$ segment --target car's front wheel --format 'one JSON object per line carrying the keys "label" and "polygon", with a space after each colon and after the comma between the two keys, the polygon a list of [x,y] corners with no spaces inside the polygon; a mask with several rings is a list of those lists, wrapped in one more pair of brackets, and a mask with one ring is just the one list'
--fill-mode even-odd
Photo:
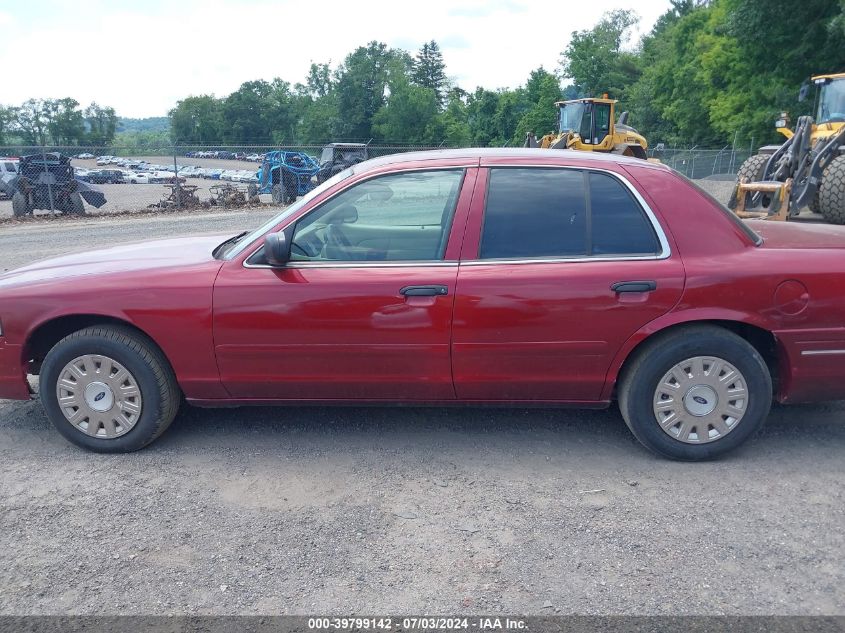
{"label": "car's front wheel", "polygon": [[180,393],[173,371],[161,351],[145,336],[128,328],[116,326],[95,326],[78,331],[59,341],[46,356],[40,372],[40,398],[50,420],[60,433],[74,444],[97,452],[110,453],[135,451],[144,447],[159,437],[171,423],[179,407]]}
{"label": "car's front wheel", "polygon": [[772,402],[772,381],[767,365],[758,351],[744,339],[725,329],[707,326],[695,326],[681,329],[646,345],[626,369],[619,387],[619,406],[626,423],[639,441],[654,452],[673,459],[692,461],[716,458],[737,447],[757,431],[765,421]]}

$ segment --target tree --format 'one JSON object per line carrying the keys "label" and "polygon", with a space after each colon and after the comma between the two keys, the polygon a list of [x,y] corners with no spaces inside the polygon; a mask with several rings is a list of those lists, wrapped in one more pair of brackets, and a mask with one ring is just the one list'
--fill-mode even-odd
{"label": "tree", "polygon": [[110,145],[113,141],[115,136],[118,118],[114,108],[109,107],[99,106],[96,102],[92,102],[86,109],[84,114],[86,123],[88,128],[88,136],[87,140],[89,144],[99,146],[105,146]]}
{"label": "tree", "polygon": [[525,88],[525,97],[528,109],[516,125],[513,143],[517,145],[523,143],[527,133],[531,132],[540,136],[557,130],[557,109],[554,104],[561,99],[562,95],[559,79],[541,67],[531,72]]}
{"label": "tree", "polygon": [[71,98],[64,98],[56,100],[45,100],[44,105],[45,114],[47,118],[47,129],[54,143],[67,146],[80,143],[85,137],[85,122],[77,101]]}
{"label": "tree", "polygon": [[629,30],[640,21],[636,13],[624,10],[615,10],[604,14],[599,22],[592,29],[572,32],[570,43],[561,55],[560,65],[563,76],[572,79],[580,93],[589,96],[598,96],[607,91],[617,97],[622,96],[626,88],[635,82],[639,75],[636,54],[622,50],[623,44],[627,41]]}
{"label": "tree", "polygon": [[442,54],[436,41],[432,40],[430,42],[424,43],[413,62],[412,81],[419,86],[433,90],[439,106],[443,105],[448,87],[448,82],[445,71],[445,65]]}
{"label": "tree", "polygon": [[17,115],[16,108],[12,107],[7,107],[0,105],[0,145],[4,145],[10,142],[10,138]]}
{"label": "tree", "polygon": [[29,99],[16,109],[16,115],[15,124],[24,144],[33,146],[38,145],[46,145],[48,141],[48,113],[43,100],[37,99]]}
{"label": "tree", "polygon": [[221,102],[212,95],[201,95],[199,96],[190,96],[177,102],[176,106],[169,112],[171,129],[171,138],[174,143],[183,143],[205,145],[221,143],[223,122],[222,124]]}
{"label": "tree", "polygon": [[448,95],[448,102],[445,110],[441,116],[444,140],[449,146],[458,147],[468,146],[471,142],[471,131],[468,122],[467,106],[465,102],[467,95],[461,88],[453,88]]}
{"label": "tree", "polygon": [[306,80],[306,85],[308,94],[315,98],[322,98],[327,96],[334,86],[329,63],[324,63],[318,64],[312,63]]}
{"label": "tree", "polygon": [[433,89],[411,84],[404,73],[393,73],[390,84],[390,94],[386,104],[379,111],[373,119],[373,133],[380,141],[414,144],[425,144],[439,142],[442,137],[442,124],[439,120],[439,106],[436,93]]}
{"label": "tree", "polygon": [[340,139],[350,141],[367,141],[373,136],[372,125],[373,117],[386,103],[386,90],[388,83],[388,67],[391,61],[399,61],[404,68],[404,73],[411,69],[411,57],[404,51],[390,49],[383,43],[372,41],[365,47],[359,47],[345,59],[335,75],[335,88],[337,96],[339,118],[333,135]]}

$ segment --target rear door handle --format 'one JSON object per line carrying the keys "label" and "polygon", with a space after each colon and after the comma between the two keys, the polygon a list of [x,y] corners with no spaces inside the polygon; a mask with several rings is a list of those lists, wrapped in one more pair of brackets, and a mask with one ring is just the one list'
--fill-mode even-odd
{"label": "rear door handle", "polygon": [[406,286],[400,289],[400,294],[407,297],[412,296],[442,296],[448,294],[448,288],[444,285],[422,285],[418,286]]}
{"label": "rear door handle", "polygon": [[617,293],[637,293],[650,292],[657,289],[657,285],[656,281],[650,280],[645,281],[623,281],[617,282],[611,285],[611,290]]}

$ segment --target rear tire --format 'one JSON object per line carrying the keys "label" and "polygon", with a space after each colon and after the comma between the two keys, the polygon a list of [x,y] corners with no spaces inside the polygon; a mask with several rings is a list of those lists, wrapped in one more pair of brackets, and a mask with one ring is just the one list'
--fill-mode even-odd
{"label": "rear tire", "polygon": [[[152,341],[142,334],[126,327],[114,326],[94,326],[76,332],[59,341],[46,356],[40,374],[40,398],[49,419],[60,433],[72,443],[95,452],[106,453],[119,453],[139,450],[159,437],[174,419],[181,401],[180,392],[174,373],[164,355]],[[78,371],[81,365],[86,371]],[[58,403],[61,392],[62,404]]]}
{"label": "rear tire", "polygon": [[285,197],[284,190],[281,184],[275,184],[271,189],[271,197],[274,204],[285,204],[284,199]]}
{"label": "rear tire", "polygon": [[69,215],[83,215],[86,213],[83,200],[80,193],[76,192],[69,196],[65,213]]}
{"label": "rear tire", "polygon": [[819,210],[827,222],[839,225],[845,224],[845,156],[839,156],[832,161],[824,171],[821,185],[819,189]]}
{"label": "rear tire", "polygon": [[21,217],[33,214],[33,208],[29,206],[28,198],[19,191],[15,191],[12,198],[12,203],[13,213],[15,217]]}
{"label": "rear tire", "polygon": [[757,350],[746,341],[728,330],[713,326],[702,325],[685,327],[647,343],[626,368],[619,386],[619,406],[626,423],[636,438],[645,446],[661,456],[684,461],[696,461],[717,458],[734,449],[760,429],[768,414],[772,399],[772,381],[767,365]]}

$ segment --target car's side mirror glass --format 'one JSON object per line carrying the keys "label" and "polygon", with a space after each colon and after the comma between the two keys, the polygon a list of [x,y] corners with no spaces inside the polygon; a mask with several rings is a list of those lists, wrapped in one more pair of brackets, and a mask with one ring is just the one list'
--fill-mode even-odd
{"label": "car's side mirror glass", "polygon": [[270,233],[265,236],[264,241],[264,251],[266,260],[270,266],[279,267],[283,266],[290,260],[290,244],[282,231],[277,233]]}

